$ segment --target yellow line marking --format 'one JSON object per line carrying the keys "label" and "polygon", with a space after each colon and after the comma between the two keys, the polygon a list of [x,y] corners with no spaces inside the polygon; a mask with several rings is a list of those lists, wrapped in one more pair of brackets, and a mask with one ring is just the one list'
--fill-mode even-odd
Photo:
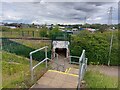
{"label": "yellow line marking", "polygon": [[65,73],[67,73],[68,69],[67,70],[66,68]]}
{"label": "yellow line marking", "polygon": [[73,76],[78,77],[78,75],[66,73],[64,72],[53,70],[49,70],[47,71],[54,72],[55,72],[63,74],[69,75]]}
{"label": "yellow line marking", "polygon": [[71,69],[72,68],[68,68],[70,69],[66,72],[69,73]]}

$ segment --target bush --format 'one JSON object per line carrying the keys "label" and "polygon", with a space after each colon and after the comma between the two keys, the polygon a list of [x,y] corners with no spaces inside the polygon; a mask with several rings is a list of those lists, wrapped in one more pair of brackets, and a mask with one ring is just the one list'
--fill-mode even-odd
{"label": "bush", "polygon": [[47,29],[48,28],[44,27],[40,30],[40,36],[43,37],[47,37],[48,36],[47,33]]}
{"label": "bush", "polygon": [[[80,34],[76,35],[77,36],[72,36],[71,45],[70,47],[71,51],[71,55],[73,55],[80,56],[82,52],[83,49],[87,50],[86,51],[86,56],[88,59],[88,63],[92,63],[91,62],[95,64],[99,64],[97,63],[107,65],[109,58],[109,48],[110,44],[111,32],[98,33],[94,33],[94,34],[87,31],[81,31]],[[112,48],[111,57],[110,56],[111,63],[109,64],[113,65],[117,65],[119,64],[118,59],[118,41],[117,34],[118,34],[116,30],[114,33],[113,44]]]}
{"label": "bush", "polygon": [[62,35],[62,33],[59,29],[58,26],[54,26],[56,27],[54,28],[50,31],[49,32],[49,38],[51,39],[55,39],[60,36]]}

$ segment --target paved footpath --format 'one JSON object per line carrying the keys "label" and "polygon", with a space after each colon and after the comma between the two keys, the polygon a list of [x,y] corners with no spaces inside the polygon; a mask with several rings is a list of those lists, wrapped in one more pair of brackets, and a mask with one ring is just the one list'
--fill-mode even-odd
{"label": "paved footpath", "polygon": [[42,76],[44,77],[41,77],[38,81],[32,88],[72,88],[76,89],[77,88],[78,80],[78,75],[72,74],[67,73],[53,70],[49,70]]}

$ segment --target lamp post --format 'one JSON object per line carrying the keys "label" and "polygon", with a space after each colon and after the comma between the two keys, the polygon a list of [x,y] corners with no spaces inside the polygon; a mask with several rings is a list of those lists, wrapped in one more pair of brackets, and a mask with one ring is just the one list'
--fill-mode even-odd
{"label": "lamp post", "polygon": [[109,55],[108,62],[108,66],[110,66],[110,59],[112,46],[113,40],[113,31],[114,27],[112,27],[112,17],[113,7],[111,7],[109,8],[108,17],[108,25],[110,25],[110,29],[112,29],[111,41],[110,42]]}
{"label": "lamp post", "polygon": [[110,45],[109,54],[108,66],[110,66],[110,59],[112,47],[113,41],[113,31],[115,28],[116,27],[112,27],[112,32]]}

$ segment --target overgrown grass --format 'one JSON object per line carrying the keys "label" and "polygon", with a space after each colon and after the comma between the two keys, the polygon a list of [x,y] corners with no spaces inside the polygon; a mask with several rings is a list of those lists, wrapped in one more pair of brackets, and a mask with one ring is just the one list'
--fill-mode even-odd
{"label": "overgrown grass", "polygon": [[[27,88],[29,87],[34,83],[30,81],[30,66],[29,66],[30,64],[29,59],[19,56],[17,56],[17,55],[6,52],[3,51],[2,54],[3,55],[2,62],[2,81],[3,81],[2,85],[4,85],[1,87],[6,88]],[[42,65],[38,67],[35,71],[35,73],[38,73],[39,71],[39,78],[40,76],[40,71],[45,67],[43,63]],[[33,61],[33,65],[37,64],[38,63],[37,61]],[[38,79],[38,77],[34,78],[37,79]]]}
{"label": "overgrown grass", "polygon": [[[45,64],[43,64],[37,67],[34,71],[34,80],[35,81],[31,82],[30,77],[30,68],[29,53],[34,50],[42,47],[48,45],[46,46],[50,46],[50,42],[49,41],[45,42],[45,41],[27,40],[18,40],[14,39],[14,40],[7,39],[3,39],[2,42],[2,82],[3,80],[2,85],[2,87],[5,88],[28,88],[32,86],[45,72],[46,71],[45,66]],[[40,52],[35,55],[34,54],[33,66],[39,62],[40,61],[34,61],[40,59],[41,61],[43,57],[44,59],[44,51],[42,51],[42,56]]]}
{"label": "overgrown grass", "polygon": [[103,74],[102,74],[99,72],[89,70],[89,71],[86,72],[85,77],[86,78],[84,78],[87,84],[86,87],[89,88],[118,88],[118,79],[115,77],[107,76]]}

